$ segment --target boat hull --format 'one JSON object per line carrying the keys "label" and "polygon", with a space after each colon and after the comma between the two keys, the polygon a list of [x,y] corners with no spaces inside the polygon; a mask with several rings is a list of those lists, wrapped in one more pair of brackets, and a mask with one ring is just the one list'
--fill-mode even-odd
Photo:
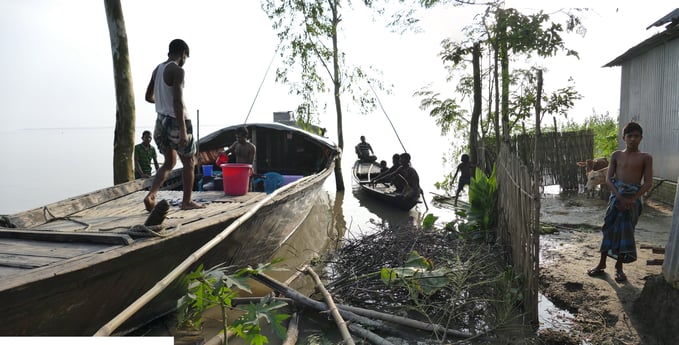
{"label": "boat hull", "polygon": [[352,169],[352,174],[355,182],[359,187],[361,192],[367,197],[372,198],[390,206],[406,211],[410,210],[418,203],[418,199],[414,199],[404,198],[402,194],[395,192],[394,186],[381,183],[375,184],[371,182],[379,175],[380,168],[379,164],[372,162],[362,162],[357,159]]}
{"label": "boat hull", "polygon": [[[173,206],[164,222],[163,237],[140,237],[129,231],[134,225],[143,223],[148,214],[143,208],[142,200],[151,180],[137,180],[3,218],[4,227],[0,229],[0,304],[3,308],[0,318],[0,336],[91,336],[160,281],[187,258],[226,229],[231,228],[225,239],[199,258],[184,274],[201,265],[208,268],[218,265],[233,266],[233,270],[270,261],[274,252],[294,233],[310,212],[323,189],[323,184],[334,168],[332,156],[325,156],[327,165],[271,195],[259,192],[250,192],[242,196],[232,197],[218,191],[194,192],[194,199],[205,204],[207,208],[185,211]],[[176,309],[178,299],[185,293],[183,279],[176,279],[157,296],[143,307],[116,330],[114,334],[125,334]],[[181,200],[181,190],[160,190],[158,199]],[[180,171],[173,171],[173,176],[180,176]],[[238,227],[229,227],[237,221]],[[175,183],[169,189],[178,188]]]}

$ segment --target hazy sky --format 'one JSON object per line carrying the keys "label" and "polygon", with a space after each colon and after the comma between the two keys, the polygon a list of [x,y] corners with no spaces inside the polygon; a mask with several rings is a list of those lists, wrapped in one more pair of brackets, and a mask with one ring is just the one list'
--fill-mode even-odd
{"label": "hazy sky", "polygon": [[[0,1],[0,39],[3,47],[0,62],[4,69],[0,93],[3,103],[3,130],[52,127],[112,127],[115,122],[115,99],[110,46],[103,1],[81,0]],[[202,125],[224,125],[242,122],[249,110],[278,42],[258,1],[215,1],[122,0],[128,37],[136,103],[137,129],[151,128],[155,119],[154,108],[143,100],[144,91],[154,67],[166,58],[168,42],[175,38],[184,38],[191,48],[191,56],[186,65],[186,103],[193,117],[199,108]],[[658,0],[638,1],[607,1],[561,1],[562,7],[589,6],[592,10],[582,14],[588,31],[585,36],[569,35],[566,44],[580,53],[581,59],[561,57],[546,64],[545,86],[549,91],[563,86],[569,76],[574,77],[576,87],[585,97],[571,114],[574,119],[588,116],[593,112],[618,114],[620,68],[602,68],[603,65],[662,28],[645,29],[653,22],[674,9],[673,5]],[[420,100],[412,98],[413,92],[428,84],[445,95],[455,86],[445,83],[445,72],[436,54],[440,51],[440,41],[447,37],[461,37],[460,28],[468,23],[482,7],[438,9],[428,14],[423,24],[425,33],[397,36],[370,22],[367,16],[345,12],[344,17],[347,30],[343,37],[349,58],[356,63],[374,65],[384,72],[384,81],[394,85],[394,94],[380,96],[391,116],[426,116],[426,112],[416,108]],[[273,84],[273,70],[281,61],[276,61],[254,107],[249,122],[271,121],[273,111],[293,110],[296,104],[294,98],[287,96],[286,88]],[[507,7],[516,7],[525,14],[545,7],[546,1],[507,1]],[[323,114],[321,119],[332,127],[335,116]],[[544,8],[548,13],[556,8]]]}

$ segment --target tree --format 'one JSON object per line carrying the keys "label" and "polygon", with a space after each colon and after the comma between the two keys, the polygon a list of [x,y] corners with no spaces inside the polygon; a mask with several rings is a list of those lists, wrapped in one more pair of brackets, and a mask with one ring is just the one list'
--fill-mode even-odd
{"label": "tree", "polygon": [[[271,21],[273,27],[282,43],[281,52],[285,66],[276,70],[276,81],[287,84],[290,88],[290,93],[301,97],[302,101],[296,112],[306,119],[311,119],[313,113],[319,110],[318,95],[324,93],[332,93],[337,120],[338,144],[340,148],[344,148],[342,125],[343,96],[350,95],[354,104],[358,104],[362,114],[375,108],[376,102],[374,97],[369,94],[369,83],[383,90],[382,83],[370,77],[367,71],[359,67],[350,67],[345,64],[344,54],[340,49],[338,34],[340,30],[342,1],[338,0],[317,1],[309,0],[262,0],[262,7]],[[341,168],[341,157],[338,156],[335,168],[336,186],[337,190],[344,190]],[[372,1],[364,0],[365,6],[370,6]]]}
{"label": "tree", "polygon": [[[477,22],[464,29],[467,38],[461,42],[446,40],[442,43],[441,57],[451,74],[449,79],[460,78],[456,91],[464,97],[472,97],[473,103],[472,121],[466,118],[467,111],[459,111],[462,107],[454,98],[439,102],[434,94],[425,90],[415,94],[424,97],[421,102],[421,108],[426,109],[430,108],[430,116],[438,118],[439,124],[451,121],[456,124],[443,126],[442,129],[453,127],[467,128],[465,124],[475,122],[469,128],[469,148],[472,155],[478,150],[475,139],[477,129],[476,116],[480,115],[479,108],[483,102],[481,80],[475,70],[471,78],[467,76],[467,66],[471,58],[474,69],[478,68],[474,47],[479,44],[481,53],[489,57],[487,69],[481,72],[490,81],[485,103],[487,116],[484,129],[484,121],[479,122],[482,137],[492,124],[495,130],[495,137],[507,140],[517,124],[530,117],[537,96],[535,78],[535,68],[510,70],[510,63],[521,58],[528,60],[535,56],[547,58],[563,51],[568,55],[577,56],[577,52],[566,48],[560,33],[580,29],[580,20],[570,12],[563,12],[567,15],[566,26],[551,21],[551,16],[541,11],[535,14],[525,15],[512,8],[506,10],[502,2],[488,3],[485,12],[477,17]],[[570,86],[540,97],[547,104],[541,112],[564,115],[580,95]],[[429,5],[449,1],[428,1]]]}
{"label": "tree", "polygon": [[134,99],[126,31],[120,0],[104,0],[112,52],[116,98],[116,122],[114,140],[113,168],[114,172],[114,185],[134,180],[133,165],[134,137],[135,125],[135,112]]}

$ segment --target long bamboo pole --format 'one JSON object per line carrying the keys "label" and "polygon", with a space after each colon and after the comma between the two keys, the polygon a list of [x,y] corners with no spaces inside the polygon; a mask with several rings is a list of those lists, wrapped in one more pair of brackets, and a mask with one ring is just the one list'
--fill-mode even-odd
{"label": "long bamboo pole", "polygon": [[96,332],[93,336],[106,336],[110,335],[124,322],[137,312],[145,305],[158,295],[175,280],[181,276],[192,265],[205,254],[225,239],[243,223],[250,218],[263,206],[279,194],[289,189],[293,188],[311,178],[311,175],[281,187],[273,192],[253,206],[250,210],[236,220],[215,237],[193,253],[155,285],[119,314]]}
{"label": "long bamboo pole", "polygon": [[335,321],[343,338],[345,344],[349,345],[353,345],[354,342],[348,329],[346,323],[342,317],[330,294],[324,286],[317,274],[313,270],[311,267],[307,267],[306,272],[308,274],[312,277],[316,284],[316,287],[323,295],[329,310]]}

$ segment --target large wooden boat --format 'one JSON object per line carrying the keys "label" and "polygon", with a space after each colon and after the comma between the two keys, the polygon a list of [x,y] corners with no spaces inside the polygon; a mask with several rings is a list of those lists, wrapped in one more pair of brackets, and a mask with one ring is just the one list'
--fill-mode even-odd
{"label": "large wooden boat", "polygon": [[[324,180],[332,173],[337,149],[335,144],[326,139],[289,126],[274,124],[247,124],[253,143],[257,146],[256,173],[274,172],[299,179],[269,194],[262,192],[249,192],[240,196],[229,196],[222,190],[194,191],[193,199],[206,205],[205,209],[180,210],[178,206],[171,207],[163,223],[162,236],[149,236],[142,226],[149,215],[142,202],[153,179],[141,179],[96,191],[34,209],[0,218],[0,331],[0,335],[92,335],[153,286],[195,251],[231,225],[242,223],[231,232],[226,239],[199,259],[192,269],[199,264],[210,267],[223,263],[237,267],[267,262],[282,242],[294,232],[308,214],[321,191]],[[117,329],[116,334],[124,334],[153,319],[173,311],[183,291],[180,278]],[[211,157],[235,140],[235,131],[239,126],[232,126],[208,135],[199,142],[201,158]],[[181,200],[181,170],[173,170],[158,198],[173,202]],[[254,216],[242,217],[255,210]]]}
{"label": "large wooden boat", "polygon": [[419,198],[407,198],[401,193],[397,193],[394,185],[389,183],[373,183],[373,180],[380,174],[381,168],[379,164],[375,162],[365,162],[357,159],[352,169],[353,178],[361,192],[366,196],[377,200],[388,205],[407,211],[413,208],[419,202]]}

